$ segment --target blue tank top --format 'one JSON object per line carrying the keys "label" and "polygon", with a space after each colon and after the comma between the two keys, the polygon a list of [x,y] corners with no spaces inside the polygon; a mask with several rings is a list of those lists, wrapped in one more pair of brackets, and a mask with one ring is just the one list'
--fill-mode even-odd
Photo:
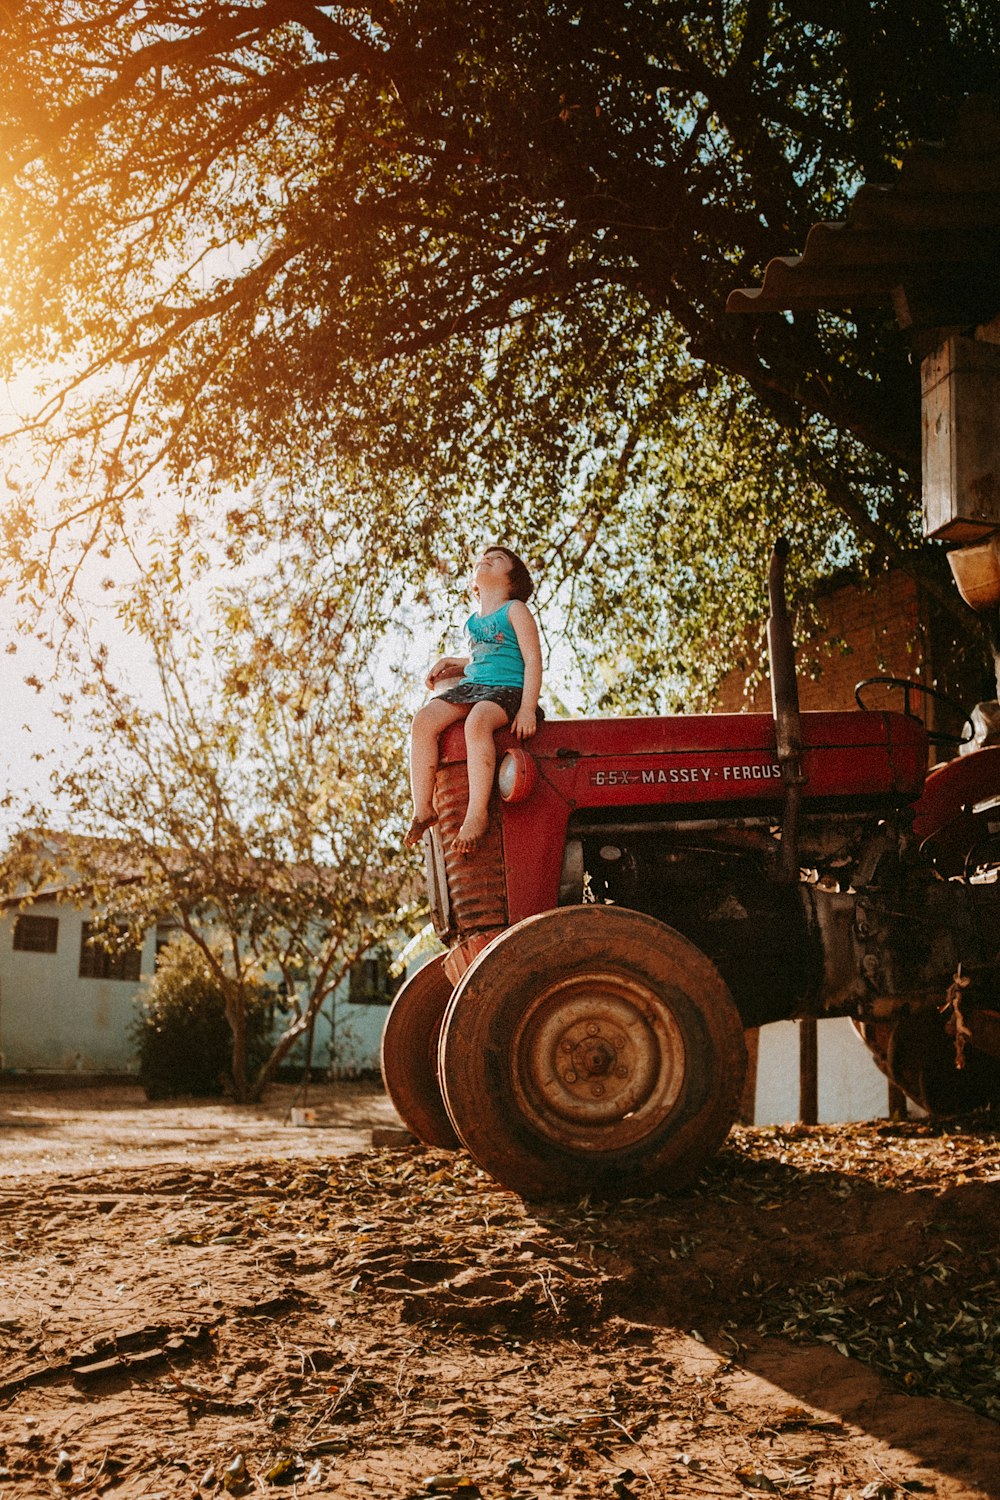
{"label": "blue tank top", "polygon": [[508,622],[508,613],[512,600],[508,600],[498,609],[487,616],[471,615],[465,624],[464,634],[470,661],[463,674],[464,680],[494,686],[522,687],[524,679],[524,660],[513,628]]}

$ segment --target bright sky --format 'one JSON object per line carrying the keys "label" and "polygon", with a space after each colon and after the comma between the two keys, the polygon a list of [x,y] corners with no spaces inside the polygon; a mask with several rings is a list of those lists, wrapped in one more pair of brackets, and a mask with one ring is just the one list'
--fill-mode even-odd
{"label": "bright sky", "polygon": [[[0,738],[0,783],[3,791],[42,797],[48,788],[48,768],[53,758],[70,758],[77,747],[71,729],[57,718],[57,712],[65,707],[60,695],[73,689],[69,672],[60,665],[58,653],[41,640],[54,626],[54,609],[45,609],[34,636],[17,629],[25,613],[11,593],[0,595],[0,701],[4,705]],[[123,547],[107,558],[92,557],[81,568],[73,603],[74,615],[85,624],[92,648],[104,642],[120,675],[127,680],[138,697],[156,693],[156,680],[148,653],[136,635],[126,632],[117,616],[117,599],[138,573],[137,562]],[[39,405],[39,376],[27,376],[0,387],[0,434],[9,433]],[[0,450],[5,472],[31,473],[32,462],[28,445],[14,438]],[[13,827],[11,813],[0,808],[0,842]],[[114,579],[115,590],[104,587],[108,578]]]}
{"label": "bright sky", "polygon": [[[67,671],[60,672],[57,653],[35,638],[16,633],[17,609],[11,597],[0,597],[0,637],[4,646],[0,658],[0,702],[4,703],[2,738],[2,777],[4,790],[38,796],[46,794],[49,764],[53,758],[72,756],[75,748],[72,731],[57,718],[57,711],[65,706],[59,695],[72,689]],[[118,623],[111,597],[85,577],[81,581],[78,612],[89,621],[91,643],[105,642],[120,675],[128,680],[138,697],[156,693],[155,675],[143,644]],[[0,808],[0,837],[11,831],[10,815]],[[28,684],[28,678],[41,684],[40,688]]]}

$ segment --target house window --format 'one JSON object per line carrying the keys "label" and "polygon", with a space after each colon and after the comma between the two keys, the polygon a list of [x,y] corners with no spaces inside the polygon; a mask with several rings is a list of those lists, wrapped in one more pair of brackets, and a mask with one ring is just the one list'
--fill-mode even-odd
{"label": "house window", "polygon": [[[79,977],[84,978],[138,981],[141,973],[141,948],[132,943],[110,952],[101,945],[100,930],[96,924],[84,922],[82,926],[79,971]],[[118,932],[123,937],[127,929],[119,927]]]}
{"label": "house window", "polygon": [[13,948],[19,951],[41,953],[55,953],[57,949],[59,918],[33,915],[18,915],[15,921],[13,937]]}
{"label": "house window", "polygon": [[379,947],[351,966],[348,998],[349,1003],[367,1005],[390,1005],[403,977],[388,974],[393,957],[387,947]]}

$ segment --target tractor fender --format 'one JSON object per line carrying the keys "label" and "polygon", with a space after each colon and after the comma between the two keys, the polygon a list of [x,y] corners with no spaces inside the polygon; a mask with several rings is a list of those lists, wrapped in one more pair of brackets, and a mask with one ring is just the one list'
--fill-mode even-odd
{"label": "tractor fender", "polygon": [[[992,825],[1000,824],[1000,746],[989,746],[939,765],[928,773],[922,794],[914,809],[914,832],[925,854],[944,878],[962,874],[968,859],[974,856],[976,847],[989,837]],[[995,801],[999,804],[991,808],[986,805]]]}

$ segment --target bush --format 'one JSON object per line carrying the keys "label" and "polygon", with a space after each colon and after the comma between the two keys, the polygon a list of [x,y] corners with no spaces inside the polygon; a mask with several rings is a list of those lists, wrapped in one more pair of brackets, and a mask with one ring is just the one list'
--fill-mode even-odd
{"label": "bush", "polygon": [[[232,1032],[227,1020],[222,990],[208,963],[194,942],[183,936],[172,940],[159,954],[157,970],[138,995],[139,1014],[130,1032],[139,1052],[139,1080],[149,1100],[182,1096],[217,1097],[232,1092]],[[251,1078],[270,1053],[271,1008],[264,984],[247,985],[247,1032],[248,1072]]]}

